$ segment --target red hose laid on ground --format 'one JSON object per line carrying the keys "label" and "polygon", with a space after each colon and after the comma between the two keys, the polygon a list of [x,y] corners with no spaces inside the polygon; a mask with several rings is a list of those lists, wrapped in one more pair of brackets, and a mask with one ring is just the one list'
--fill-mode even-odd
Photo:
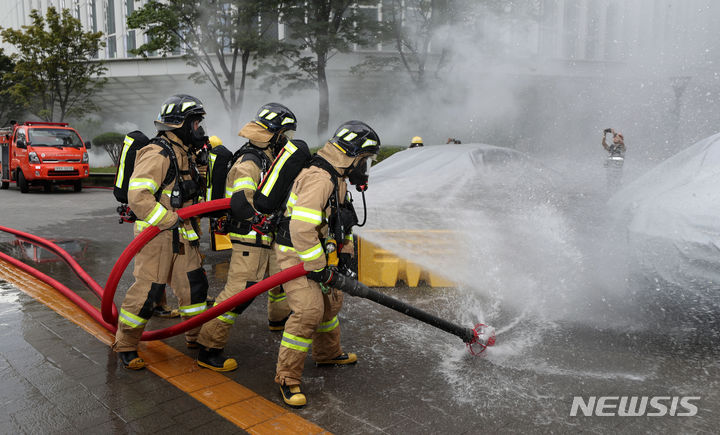
{"label": "red hose laid on ground", "polygon": [[[104,291],[102,287],[85,271],[69,253],[49,240],[24,232],[7,227],[0,226],[0,231],[7,232],[13,234],[17,237],[24,239],[41,246],[57,255],[64,260],[83,283],[89,288],[102,300]],[[112,309],[113,315],[117,316],[117,310],[113,305]]]}
{"label": "red hose laid on ground", "polygon": [[0,258],[10,263],[55,288],[86,312],[95,320],[108,330],[114,333],[117,328],[105,322],[102,318],[100,311],[74,292],[56,280],[37,270],[19,260],[0,252]]}

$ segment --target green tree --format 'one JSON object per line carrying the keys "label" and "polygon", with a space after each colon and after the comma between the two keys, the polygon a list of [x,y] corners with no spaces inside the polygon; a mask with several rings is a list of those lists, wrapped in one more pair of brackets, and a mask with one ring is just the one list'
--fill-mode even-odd
{"label": "green tree", "polygon": [[99,135],[92,139],[92,145],[97,146],[104,147],[113,162],[114,166],[118,166],[120,157],[124,143],[124,135],[116,132],[107,132]]}
{"label": "green tree", "polygon": [[295,49],[282,54],[290,65],[285,67],[286,71],[275,74],[289,81],[291,88],[316,86],[319,94],[317,133],[321,136],[327,133],[329,118],[329,91],[326,70],[329,60],[339,52],[349,52],[355,44],[361,45],[369,45],[377,42],[380,24],[376,18],[361,13],[359,6],[365,5],[378,6],[377,0],[309,0],[302,2],[286,2],[282,7],[281,21],[285,24],[287,42],[293,45]]}
{"label": "green tree", "polygon": [[62,120],[70,116],[79,118],[97,109],[91,98],[102,88],[106,80],[102,76],[106,70],[102,62],[90,60],[104,44],[101,40],[102,32],[83,32],[81,22],[72,16],[67,8],[60,13],[53,7],[48,7],[44,17],[36,10],[32,10],[30,14],[32,25],[22,26],[21,30],[3,29],[1,34],[6,43],[13,45],[18,52],[11,56],[15,64],[14,70],[5,76],[14,83],[9,90],[11,95],[19,101],[23,101],[28,111],[47,121]]}
{"label": "green tree", "polygon": [[0,47],[0,126],[8,125],[10,120],[20,120],[24,111],[24,105],[20,102],[11,94],[10,89],[12,86],[12,82],[6,75],[14,70],[14,64],[11,58],[4,54],[4,52]]}
{"label": "green tree", "polygon": [[188,64],[200,70],[189,77],[198,83],[210,83],[219,95],[231,121],[231,132],[235,134],[240,111],[243,104],[247,77],[255,77],[255,72],[250,70],[250,62],[284,50],[285,45],[278,41],[276,34],[279,0],[217,0],[206,2],[191,0],[151,0],[128,17],[128,27],[144,30],[148,36],[148,41],[133,52],[145,57],[157,51],[163,56],[182,52]]}

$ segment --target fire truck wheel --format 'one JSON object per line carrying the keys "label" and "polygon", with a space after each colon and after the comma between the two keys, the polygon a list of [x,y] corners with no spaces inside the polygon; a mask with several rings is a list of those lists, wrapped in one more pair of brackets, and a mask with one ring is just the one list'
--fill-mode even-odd
{"label": "fire truck wheel", "polygon": [[74,191],[77,192],[81,192],[82,190],[82,181],[80,180],[76,180],[74,184]]}
{"label": "fire truck wheel", "polygon": [[21,193],[25,193],[29,192],[29,185],[21,169],[18,172],[17,183]]}
{"label": "fire truck wheel", "polygon": [[0,189],[1,189],[5,190],[9,188],[9,182],[7,181],[2,181],[0,185]]}

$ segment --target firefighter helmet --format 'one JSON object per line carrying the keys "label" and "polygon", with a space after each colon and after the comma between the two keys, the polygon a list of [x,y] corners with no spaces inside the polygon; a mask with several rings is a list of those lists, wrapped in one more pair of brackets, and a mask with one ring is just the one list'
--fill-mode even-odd
{"label": "firefighter helmet", "polygon": [[174,130],[182,127],[187,118],[194,115],[202,117],[206,114],[202,104],[197,98],[184,94],[178,94],[172,96],[165,101],[162,106],[159,114],[154,122],[156,127],[160,131]]}
{"label": "firefighter helmet", "polygon": [[352,120],[343,123],[336,131],[330,142],[337,146],[348,156],[353,157],[366,153],[373,154],[377,154],[381,145],[379,137],[375,131],[368,125],[362,121]]}
{"label": "firefighter helmet", "polygon": [[289,130],[293,131],[297,130],[297,121],[295,115],[290,109],[283,105],[278,103],[268,103],[261,107],[255,117],[255,122],[273,133],[282,133]]}
{"label": "firefighter helmet", "polygon": [[419,136],[415,136],[414,138],[413,136],[411,143],[414,144],[423,144],[423,139]]}

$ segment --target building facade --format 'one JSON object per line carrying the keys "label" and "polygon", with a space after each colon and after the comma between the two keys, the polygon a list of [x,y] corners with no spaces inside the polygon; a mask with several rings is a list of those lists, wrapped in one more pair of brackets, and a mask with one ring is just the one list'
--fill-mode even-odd
{"label": "building facade", "polygon": [[[714,67],[720,60],[716,23],[720,21],[720,3],[714,0],[551,0],[506,2],[501,8],[485,6],[482,0],[446,1],[466,8],[455,12],[456,21],[438,29],[438,35],[430,45],[430,60],[437,60],[447,47],[453,52],[451,69],[431,71],[434,83],[448,88],[417,93],[403,70],[378,72],[359,80],[349,69],[371,54],[391,56],[396,52],[394,42],[352,47],[352,52],[335,56],[328,65],[328,80],[331,86],[331,123],[357,117],[384,123],[390,122],[376,108],[395,109],[417,120],[416,106],[437,108],[418,124],[456,125],[451,118],[458,106],[491,120],[452,134],[498,143],[517,143],[549,123],[534,106],[558,94],[557,89],[569,86],[568,96],[587,94],[568,117],[583,117],[570,122],[581,129],[594,118],[623,119],[624,115],[646,111],[648,85],[653,89],[653,111],[647,120],[637,121],[658,130],[670,119],[681,122],[684,97],[691,95],[686,105],[704,119],[703,133],[716,119],[705,115],[715,103],[713,85],[719,79]],[[126,28],[127,15],[143,5],[146,0],[0,0],[6,12],[0,19],[0,27],[19,27],[27,23],[31,9],[69,8],[87,30],[102,31],[107,45],[97,57],[107,62],[109,82],[97,99],[105,117],[122,126],[134,124],[151,130],[151,117],[161,100],[175,92],[193,93],[216,108],[215,113],[224,112],[214,90],[208,85],[199,85],[187,79],[196,70],[185,64],[178,51],[175,56],[140,59],[129,52],[146,41],[143,32]],[[258,81],[248,81],[244,116],[250,116],[257,105],[278,98],[307,110],[300,131],[312,135],[318,94],[306,90],[289,97],[261,90]],[[484,86],[492,91],[505,90],[496,98],[514,100],[507,114],[481,105],[489,98]],[[392,0],[378,0],[376,5],[362,8],[363,15],[384,20],[383,4]],[[519,127],[491,126],[495,115],[499,124],[516,116],[530,119]],[[613,105],[618,96],[632,101],[625,110],[596,109]],[[483,135],[484,131],[514,130],[504,141]],[[278,24],[270,34],[282,40],[286,35],[283,24]],[[421,0],[403,0],[406,9]],[[342,103],[349,100],[359,102],[350,108]],[[410,26],[412,13],[404,13],[404,18]],[[442,140],[446,133],[436,133],[436,140]],[[407,133],[397,132],[398,143]],[[131,108],[118,104],[132,100]],[[476,87],[469,78],[480,79]]]}

